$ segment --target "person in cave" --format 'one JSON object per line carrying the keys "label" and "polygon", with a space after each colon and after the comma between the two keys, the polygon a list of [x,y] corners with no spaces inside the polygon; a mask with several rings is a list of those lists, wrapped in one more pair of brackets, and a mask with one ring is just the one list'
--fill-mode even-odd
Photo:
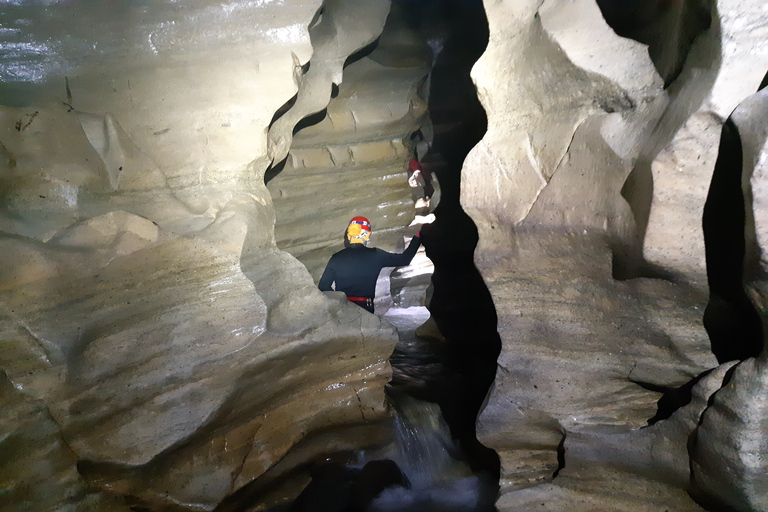
{"label": "person in cave", "polygon": [[354,217],[347,226],[344,237],[345,249],[333,254],[328,263],[319,282],[318,286],[321,291],[343,291],[347,296],[348,300],[373,313],[376,284],[380,271],[385,267],[396,267],[410,264],[420,245],[420,232],[415,235],[403,253],[392,253],[376,248],[367,247],[371,233],[371,223],[364,217]]}
{"label": "person in cave", "polygon": [[428,208],[430,204],[430,198],[434,191],[429,174],[424,172],[421,165],[417,159],[413,158],[409,163],[408,176],[408,182],[411,189],[412,197],[416,208]]}

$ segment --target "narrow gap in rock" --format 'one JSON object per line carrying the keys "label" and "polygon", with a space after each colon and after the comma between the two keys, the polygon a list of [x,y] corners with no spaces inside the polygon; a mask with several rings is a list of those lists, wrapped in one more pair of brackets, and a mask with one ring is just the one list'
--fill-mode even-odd
{"label": "narrow gap in rock", "polygon": [[376,40],[350,55],[344,62],[344,68],[347,68],[349,66],[365,57],[369,56],[377,47],[379,43],[379,39]]}
{"label": "narrow gap in rock", "polygon": [[325,118],[327,113],[327,109],[324,109],[316,113],[312,114],[305,117],[298,122],[295,126],[293,130],[294,135],[303,129],[317,124],[321,122]]}
{"label": "narrow gap in rock", "polygon": [[679,387],[662,386],[647,382],[631,380],[634,383],[645,389],[662,393],[662,395],[657,402],[657,411],[655,415],[647,420],[648,425],[652,425],[659,421],[671,417],[674,412],[690,403],[692,396],[693,387],[704,377],[712,371],[711,369],[703,372]]}
{"label": "narrow gap in rock", "polygon": [[285,103],[277,110],[275,112],[267,128],[271,128],[274,123],[294,106],[296,102],[298,97],[298,92],[294,96]]}
{"label": "narrow gap in rock", "polygon": [[561,470],[565,468],[565,442],[567,434],[564,432],[560,441],[557,448],[557,457],[558,467],[553,474],[553,478],[557,477]]}
{"label": "narrow gap in rock", "polygon": [[460,205],[461,168],[465,157],[485,134],[487,120],[470,76],[471,67],[484,51],[488,38],[488,28],[483,7],[479,2],[463,1],[438,6],[426,3],[414,6],[414,20],[426,20],[439,14],[448,26],[448,37],[431,41],[439,50],[430,79],[429,102],[430,115],[435,134],[431,149],[423,160],[435,171],[441,186],[441,201],[435,211],[435,222],[422,228],[423,242],[435,268],[432,278],[431,320],[416,331],[417,339],[399,344],[391,360],[394,375],[388,393],[396,403],[402,393],[439,405],[453,438],[457,440],[463,456],[476,475],[485,475],[496,487],[500,470],[498,454],[477,441],[475,423],[496,372],[496,362],[502,344],[496,330],[497,320],[492,298],[472,259],[479,235],[473,222]]}
{"label": "narrow gap in rock", "polygon": [[741,138],[737,127],[730,118],[723,125],[717,159],[703,213],[703,225],[708,283],[710,291],[710,298],[704,313],[703,322],[710,339],[712,350],[720,363],[757,356],[763,349],[762,320],[743,288],[746,250],[746,212],[744,191],[742,187],[742,172],[743,162]]}
{"label": "narrow gap in rock", "polygon": [[264,179],[265,184],[267,184],[279,174],[285,167],[287,162],[287,158],[280,162],[275,165],[271,165],[265,172]]}
{"label": "narrow gap in rock", "polygon": [[762,80],[758,88],[758,91],[760,91],[767,86],[768,86],[768,73],[766,73],[766,74]]}

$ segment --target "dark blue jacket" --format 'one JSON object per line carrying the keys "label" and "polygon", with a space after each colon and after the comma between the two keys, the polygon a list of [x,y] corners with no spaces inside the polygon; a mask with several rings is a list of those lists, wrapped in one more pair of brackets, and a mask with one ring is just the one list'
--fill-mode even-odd
{"label": "dark blue jacket", "polygon": [[369,248],[361,244],[354,244],[336,253],[331,257],[319,282],[319,289],[323,291],[330,291],[335,281],[335,291],[343,291],[349,297],[359,297],[374,298],[378,274],[385,267],[394,267],[408,265],[412,260],[420,245],[420,238],[416,235],[402,254],[388,252],[377,248]]}

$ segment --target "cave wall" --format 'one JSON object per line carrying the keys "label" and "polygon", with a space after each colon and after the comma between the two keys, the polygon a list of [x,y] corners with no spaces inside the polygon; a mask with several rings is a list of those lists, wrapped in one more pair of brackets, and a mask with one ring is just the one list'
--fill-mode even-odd
{"label": "cave wall", "polygon": [[[7,510],[102,510],[132,506],[155,510],[212,510],[229,495],[256,482],[273,482],[287,472],[303,483],[302,469],[314,458],[380,445],[389,439],[383,389],[391,373],[387,360],[398,338],[392,326],[348,303],[341,294],[319,292],[305,266],[275,245],[275,209],[263,178],[275,155],[269,127],[275,112],[306,85],[302,69],[321,51],[312,42],[309,27],[335,19],[349,26],[325,31],[325,44],[335,50],[333,81],[341,83],[344,60],[379,37],[390,2],[368,2],[355,12],[356,3],[335,2],[324,10],[321,2],[202,2],[92,5],[84,1],[4,5],[2,12],[2,75],[0,118],[0,367],[4,370],[3,399],[12,414],[2,422],[2,450],[11,458],[0,469],[0,479],[11,492]],[[274,493],[275,501],[299,492],[295,488]]]}
{"label": "cave wall", "polygon": [[[276,212],[275,232],[277,245],[301,261],[317,282],[320,277],[330,254],[343,248],[343,234],[351,217],[361,215],[371,220],[373,231],[371,244],[389,251],[401,251],[403,247],[403,227],[411,223],[417,213],[407,183],[407,168],[416,148],[410,136],[422,127],[427,118],[426,83],[432,59],[432,52],[423,37],[409,25],[409,14],[403,6],[395,4],[390,11],[383,29],[377,40],[346,60],[343,67],[343,79],[335,88],[322,110],[306,118],[295,128],[290,150],[282,167],[267,183]],[[271,131],[279,128],[282,117],[275,122]],[[298,106],[298,98],[286,115]],[[313,72],[314,59],[307,74]]]}
{"label": "cave wall", "polygon": [[[768,48],[764,45],[765,7],[759,2],[675,2],[621,21],[638,24],[633,31],[615,21],[607,8],[619,2],[484,2],[491,33],[488,47],[471,72],[488,117],[488,133],[463,162],[461,204],[477,225],[480,237],[474,260],[494,299],[503,346],[495,384],[478,422],[478,439],[499,453],[502,465],[500,510],[658,510],[699,510],[716,502],[726,510],[762,510],[765,485],[748,461],[764,448],[755,446],[763,407],[760,391],[742,383],[736,398],[716,391],[729,381],[724,369],[696,392],[721,398],[721,405],[707,409],[706,398],[692,410],[658,421],[659,399],[718,365],[701,321],[709,294],[702,217],[714,170],[722,124],[734,108],[753,97],[768,68]],[[745,233],[749,241],[750,217],[763,218],[760,183],[765,155],[764,120],[747,123],[754,140],[742,150],[751,156],[742,176],[747,215]],[[745,278],[753,305],[764,312],[759,274],[753,269]],[[759,389],[763,355],[742,364],[734,372],[749,373]],[[687,440],[703,416],[708,424],[695,452],[688,453]],[[733,489],[714,483],[727,469],[714,462],[719,455],[734,472]],[[730,432],[728,449],[715,440],[718,427]],[[728,343],[743,343],[735,323]],[[708,469],[698,468],[691,474],[691,460],[700,460]],[[738,423],[727,427],[725,416]]]}
{"label": "cave wall", "polygon": [[[317,292],[315,282],[353,211],[373,218],[377,245],[397,250],[414,214],[405,179],[413,131],[425,125],[431,53],[386,1],[195,2],[93,4],[75,1],[5,4],[0,15],[0,354],[0,398],[7,413],[0,422],[0,447],[10,460],[0,470],[10,510],[126,510],[127,505],[152,510],[197,510],[277,503],[300,492],[308,462],[388,442],[383,391],[397,334],[389,324],[348,303],[338,294]],[[761,316],[765,308],[765,115],[765,94],[754,96],[768,66],[766,6],[759,0],[668,2],[636,19],[618,16],[608,1],[507,0],[484,2],[491,40],[471,72],[488,119],[488,131],[463,164],[460,203],[476,224],[480,242],[474,260],[494,300],[503,347],[495,383],[477,423],[478,438],[501,458],[500,510],[701,510],[701,506],[764,511],[765,480],[759,465],[765,421],[765,351],[757,358],[718,365],[701,319],[709,299],[702,218],[724,120],[733,112],[743,140],[742,196],[745,210],[745,295]],[[648,426],[662,396],[689,383],[693,399],[670,416]],[[724,467],[735,477],[722,486]]]}

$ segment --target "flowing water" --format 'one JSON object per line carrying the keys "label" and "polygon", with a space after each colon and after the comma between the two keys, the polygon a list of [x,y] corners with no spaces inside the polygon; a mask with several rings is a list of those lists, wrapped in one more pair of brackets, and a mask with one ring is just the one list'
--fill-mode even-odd
{"label": "flowing water", "polygon": [[393,421],[395,440],[391,453],[380,454],[395,461],[408,479],[410,487],[396,486],[386,489],[372,502],[367,510],[374,512],[428,511],[463,512],[491,510],[493,501],[489,495],[495,484],[473,474],[469,466],[462,458],[459,448],[451,437],[448,427],[443,419],[438,405],[404,396],[397,399],[397,413]]}

